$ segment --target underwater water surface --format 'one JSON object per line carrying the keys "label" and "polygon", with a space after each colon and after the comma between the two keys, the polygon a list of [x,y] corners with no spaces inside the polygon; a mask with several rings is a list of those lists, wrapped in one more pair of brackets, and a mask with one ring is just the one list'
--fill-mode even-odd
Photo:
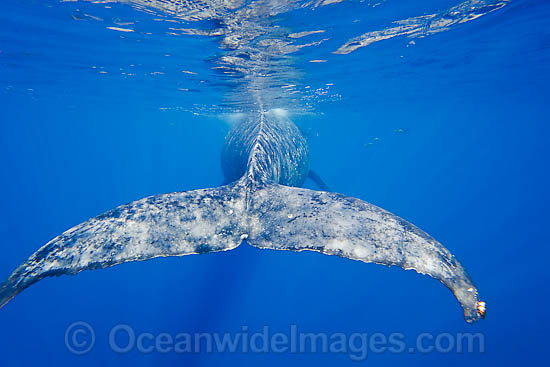
{"label": "underwater water surface", "polygon": [[[219,158],[225,135],[234,122],[260,109],[275,109],[295,122],[310,143],[310,166],[332,190],[373,203],[419,226],[455,254],[469,272],[488,308],[486,319],[468,325],[454,296],[438,281],[414,272],[314,253],[259,250],[245,244],[228,252],[129,263],[106,269],[41,280],[0,310],[0,366],[117,364],[121,366],[306,365],[515,365],[526,362],[543,363],[547,360],[549,255],[550,119],[550,2],[533,0],[315,1],[266,0],[262,1],[103,1],[5,0],[0,2],[0,173],[0,275],[3,279],[42,245],[74,225],[117,206],[150,195],[218,186],[224,181]],[[290,335],[293,328],[305,333],[343,334],[348,342],[352,335],[402,335],[406,347],[400,351],[378,351],[359,336],[343,351],[215,351],[177,352],[154,345],[160,334],[173,338],[182,333],[256,334],[267,328],[270,334]],[[130,343],[123,333],[130,327],[148,348],[113,351],[112,329],[125,324],[114,341],[118,346]],[[84,354],[70,349],[89,342],[89,335],[68,335],[76,321],[94,328],[94,346]],[[446,343],[465,333],[478,335],[484,346],[468,352]],[[437,349],[419,351],[418,336],[425,335],[422,347],[441,341]],[[318,189],[311,180],[304,187]]]}

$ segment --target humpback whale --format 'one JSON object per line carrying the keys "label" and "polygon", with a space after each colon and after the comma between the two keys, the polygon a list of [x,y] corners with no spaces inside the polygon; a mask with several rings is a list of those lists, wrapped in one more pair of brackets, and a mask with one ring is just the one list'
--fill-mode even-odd
{"label": "humpback whale", "polygon": [[485,303],[480,301],[476,287],[464,268],[449,251],[433,238],[412,224],[391,213],[364,201],[337,193],[300,188],[309,174],[309,152],[307,142],[296,125],[286,117],[265,111],[260,107],[260,111],[234,125],[227,134],[221,156],[225,183],[220,187],[152,196],[123,205],[77,225],[51,240],[20,265],[0,287],[0,307],[26,288],[46,277],[78,273],[84,270],[104,268],[131,261],[140,261],[159,257],[201,254],[234,249],[244,241],[255,247],[265,249],[300,251],[314,251],[329,255],[335,255],[364,262],[398,266],[404,269],[411,269],[439,280],[452,291],[464,310],[465,321],[472,323],[485,315]]}

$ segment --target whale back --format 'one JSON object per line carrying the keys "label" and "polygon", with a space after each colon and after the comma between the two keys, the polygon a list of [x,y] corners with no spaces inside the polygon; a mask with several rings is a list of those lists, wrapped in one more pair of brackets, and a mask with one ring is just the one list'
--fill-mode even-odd
{"label": "whale back", "polygon": [[246,175],[250,179],[257,182],[267,182],[276,183],[288,186],[301,186],[306,179],[309,169],[309,151],[307,142],[295,124],[287,118],[268,113],[260,113],[260,114],[244,120],[235,125],[226,136],[221,158],[223,171],[226,183],[233,182]]}

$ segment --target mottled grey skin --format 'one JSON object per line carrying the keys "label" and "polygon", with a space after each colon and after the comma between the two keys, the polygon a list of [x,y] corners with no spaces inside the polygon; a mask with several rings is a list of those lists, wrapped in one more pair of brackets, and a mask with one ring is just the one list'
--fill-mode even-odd
{"label": "mottled grey skin", "polygon": [[50,241],[16,269],[0,289],[0,308],[21,291],[44,277],[78,273],[83,270],[103,268],[130,261],[146,260],[157,257],[186,255],[229,250],[239,246],[243,240],[258,248],[299,251],[310,250],[367,262],[400,266],[438,279],[451,289],[463,307],[466,321],[473,322],[479,319],[477,290],[465,270],[450,252],[434,239],[410,223],[384,210],[366,202],[339,194],[298,188],[308,175],[308,151],[307,142],[292,121],[267,113],[260,113],[238,124],[228,133],[222,155],[222,165],[227,185],[215,188],[153,196],[119,207],[76,226]]}
{"label": "mottled grey skin", "polygon": [[245,175],[251,181],[259,183],[276,183],[289,186],[301,186],[307,177],[309,169],[309,153],[306,141],[295,124],[288,119],[262,114],[258,115],[238,123],[227,135],[222,154],[222,168],[227,183],[236,181]]}

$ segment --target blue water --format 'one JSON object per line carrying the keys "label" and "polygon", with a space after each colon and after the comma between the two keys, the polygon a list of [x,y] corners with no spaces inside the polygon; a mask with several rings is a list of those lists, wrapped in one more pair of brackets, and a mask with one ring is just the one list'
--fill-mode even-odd
{"label": "blue water", "polygon": [[[448,30],[413,38],[398,36],[362,47],[348,54],[332,53],[349,40],[364,33],[392,27],[392,22],[442,11],[459,4],[460,0],[417,2],[390,0],[376,3],[350,2],[293,10],[276,15],[272,27],[294,31],[326,30],[299,40],[303,43],[328,38],[324,43],[294,51],[284,63],[267,64],[274,77],[258,88],[273,108],[286,108],[310,141],[312,167],[333,190],[376,204],[414,223],[444,244],[468,270],[488,307],[487,318],[473,325],[466,324],[454,296],[436,280],[408,271],[317,254],[260,250],[244,244],[235,250],[217,254],[158,259],[44,280],[24,291],[0,311],[0,365],[182,365],[186,366],[241,365],[479,365],[514,365],[527,362],[545,364],[549,324],[548,267],[550,120],[550,2],[515,0],[477,19],[450,26]],[[244,74],[224,74],[213,68],[228,50],[220,47],[221,36],[169,35],[169,27],[211,29],[219,27],[215,20],[163,22],[154,19],[178,19],[157,9],[154,15],[126,4],[19,0],[0,3],[0,99],[2,130],[0,134],[0,249],[0,276],[4,278],[43,244],[74,225],[114,207],[153,194],[218,186],[223,180],[219,159],[231,114],[255,108],[244,91],[252,88]],[[210,353],[114,352],[109,343],[109,332],[118,324],[127,324],[137,333],[238,333],[246,326],[252,335],[268,325],[272,333],[287,333],[292,324],[305,333],[402,333],[409,347],[421,333],[481,333],[484,338],[484,351],[413,353],[369,352],[367,360],[353,361],[348,353]],[[93,326],[96,338],[94,348],[83,356],[71,353],[64,340],[67,328],[78,320]],[[117,31],[106,27],[133,28],[134,32]],[[276,98],[285,89],[299,91]],[[317,189],[309,180],[305,187]]]}

